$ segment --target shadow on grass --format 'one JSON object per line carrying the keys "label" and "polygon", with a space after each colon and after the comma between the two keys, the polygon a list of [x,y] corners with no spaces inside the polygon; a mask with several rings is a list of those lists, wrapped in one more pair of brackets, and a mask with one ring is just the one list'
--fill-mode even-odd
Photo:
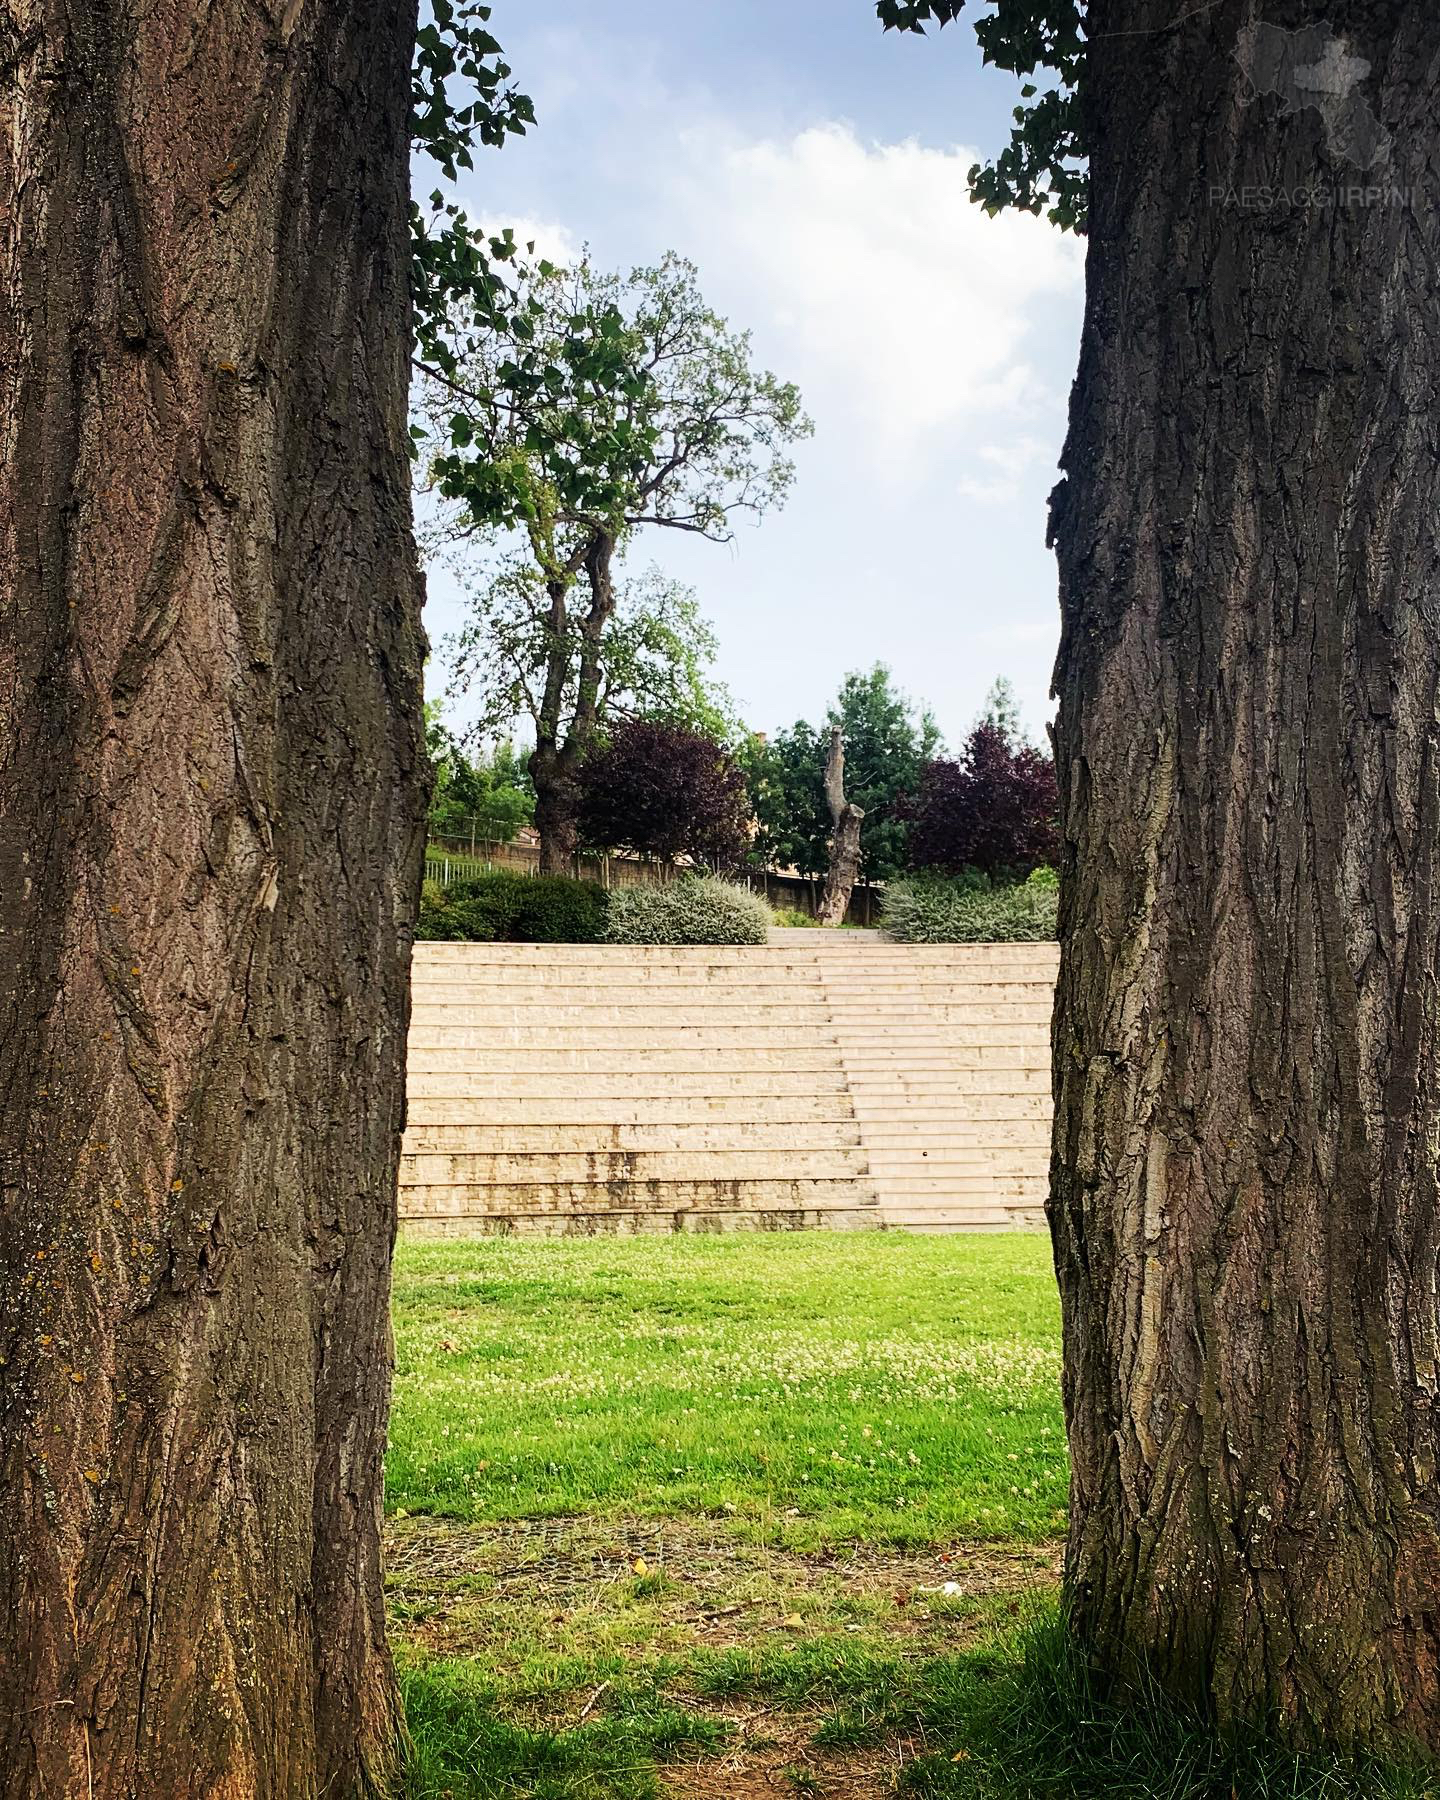
{"label": "shadow on grass", "polygon": [[899,1791],[918,1800],[1077,1800],[1094,1795],[1114,1800],[1436,1800],[1440,1791],[1432,1776],[1363,1759],[1323,1754],[1297,1755],[1258,1731],[1219,1731],[1148,1686],[1116,1703],[1076,1653],[1052,1607],[1011,1640],[932,1667],[928,1691],[913,1719],[937,1749],[906,1766]]}
{"label": "shadow on grass", "polygon": [[404,1670],[403,1684],[414,1749],[404,1800],[656,1800],[662,1792],[683,1800],[686,1775],[666,1764],[699,1764],[724,1752],[731,1737],[727,1721],[688,1709],[686,1695],[700,1705],[740,1692],[819,1717],[813,1736],[833,1775],[842,1776],[844,1754],[900,1741],[919,1752],[902,1767],[897,1793],[913,1800],[1440,1800],[1440,1781],[1423,1773],[1357,1759],[1289,1753],[1259,1733],[1218,1733],[1149,1690],[1120,1705],[1110,1701],[1072,1650],[1052,1609],[1007,1637],[915,1667],[878,1657],[867,1674],[852,1657],[845,1670],[826,1668],[821,1647],[761,1658],[704,1655],[687,1668],[667,1665],[664,1682],[607,1682],[571,1727],[546,1729],[504,1718],[475,1663],[429,1658]]}
{"label": "shadow on grass", "polygon": [[494,1711],[494,1695],[473,1663],[438,1657],[401,1671],[401,1684],[413,1746],[404,1800],[488,1800],[523,1796],[527,1800],[655,1800],[657,1767],[682,1755],[692,1759],[721,1751],[724,1729],[655,1693],[644,1704],[626,1703],[621,1710],[602,1708],[570,1729],[544,1729],[507,1720]]}

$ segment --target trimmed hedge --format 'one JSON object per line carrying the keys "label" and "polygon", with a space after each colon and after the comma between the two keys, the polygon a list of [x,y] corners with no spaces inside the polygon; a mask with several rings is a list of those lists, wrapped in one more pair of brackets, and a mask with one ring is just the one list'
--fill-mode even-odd
{"label": "trimmed hedge", "polygon": [[501,871],[445,889],[427,881],[423,892],[417,939],[429,941],[588,943],[602,941],[606,931],[607,895],[597,884],[556,876],[533,876]]}
{"label": "trimmed hedge", "polygon": [[955,943],[1052,941],[1058,930],[1058,883],[1032,878],[1023,885],[1000,888],[980,887],[966,880],[952,881],[939,878],[914,878],[890,883],[885,891],[881,924],[890,937],[903,943]]}
{"label": "trimmed hedge", "polygon": [[642,944],[759,944],[767,941],[771,910],[756,894],[712,877],[686,877],[661,887],[628,887],[611,891],[606,936],[610,942]]}

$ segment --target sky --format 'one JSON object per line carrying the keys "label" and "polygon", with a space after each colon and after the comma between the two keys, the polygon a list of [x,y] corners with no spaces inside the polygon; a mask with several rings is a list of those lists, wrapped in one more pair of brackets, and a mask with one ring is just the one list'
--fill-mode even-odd
{"label": "sky", "polygon": [[[786,506],[723,546],[653,529],[630,552],[635,569],[653,562],[695,588],[721,643],[716,669],[751,728],[770,732],[823,714],[845,672],[887,662],[902,689],[934,710],[947,742],[958,746],[998,674],[1014,682],[1027,726],[1038,736],[1054,710],[1047,696],[1058,627],[1055,566],[1044,536],[1079,340],[1083,287],[1082,246],[1041,220],[1012,215],[991,220],[967,198],[966,170],[1004,145],[1018,88],[1012,77],[984,67],[966,21],[924,38],[881,32],[871,0],[495,0],[491,27],[537,113],[537,127],[497,151],[482,151],[459,189],[468,211],[494,229],[507,224],[559,262],[587,244],[597,265],[625,270],[674,249],[696,262],[706,300],[753,339],[756,362],[799,385],[816,433],[796,450],[797,478]],[[431,693],[447,688],[443,638],[458,625],[461,603],[453,577],[436,567],[430,577]],[[463,696],[448,707],[457,724],[467,721]]]}

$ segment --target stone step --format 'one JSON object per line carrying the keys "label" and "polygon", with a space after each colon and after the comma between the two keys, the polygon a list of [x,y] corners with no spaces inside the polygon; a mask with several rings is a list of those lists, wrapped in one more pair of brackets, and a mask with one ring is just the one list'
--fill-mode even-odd
{"label": "stone step", "polygon": [[[853,1048],[829,1025],[692,1024],[688,1025],[601,1024],[587,1029],[551,1024],[435,1025],[419,1021],[412,1029],[412,1050],[495,1050],[513,1046],[527,1050],[578,1048],[593,1052],[635,1049],[724,1052],[813,1047],[819,1041],[847,1056]],[[863,1061],[879,1063],[927,1058],[959,1051],[1033,1051],[1037,1046],[1035,1030],[1023,1021],[977,1022],[942,1028],[887,1026],[884,1047],[857,1052]]]}
{"label": "stone step", "polygon": [[478,1108],[503,1106],[528,1112],[529,1106],[573,1102],[598,1106],[632,1101],[643,1108],[651,1103],[722,1105],[743,1115],[746,1108],[765,1102],[786,1106],[843,1104],[850,1113],[843,1075],[838,1069],[818,1070],[775,1069],[740,1072],[712,1068],[683,1071],[653,1068],[635,1071],[553,1069],[522,1074],[460,1071],[423,1080],[463,1081],[463,1087],[452,1087],[447,1094],[422,1095],[413,1081],[410,1096],[432,1106],[448,1098]]}
{"label": "stone step", "polygon": [[868,1105],[889,1106],[903,1099],[911,1106],[943,1108],[948,1100],[989,1093],[1010,1096],[1040,1097],[1049,1104],[1051,1077],[1048,1056],[1043,1065],[1019,1066],[961,1066],[946,1070],[921,1069],[867,1070],[860,1075],[852,1074],[849,1091]]}
{"label": "stone step", "polygon": [[512,1183],[487,1196],[484,1187],[446,1183],[413,1185],[401,1195],[408,1216],[502,1218],[511,1213],[556,1214],[589,1209],[660,1210],[726,1210],[757,1211],[800,1208],[813,1211],[850,1210],[876,1204],[869,1187],[850,1178],[766,1178],[741,1181],[706,1179],[634,1181],[599,1184],[585,1181]]}
{"label": "stone step", "polygon": [[972,1231],[1004,1232],[1017,1230],[1017,1214],[1010,1208],[977,1206],[969,1207],[958,1206],[932,1211],[918,1211],[901,1206],[886,1208],[885,1228],[920,1233]]}
{"label": "stone step", "polygon": [[612,1208],[570,1213],[527,1213],[519,1211],[498,1215],[407,1216],[401,1223],[406,1238],[521,1235],[546,1237],[643,1236],[682,1233],[721,1233],[734,1231],[877,1230],[881,1223],[874,1210],[855,1208],[760,1208],[737,1211],[728,1207],[618,1210]]}
{"label": "stone step", "polygon": [[967,1179],[981,1174],[1012,1178],[1024,1177],[1048,1183],[1049,1165],[1049,1144],[994,1143],[983,1129],[968,1142],[958,1142],[948,1148],[944,1157],[906,1159],[901,1152],[874,1149],[860,1140],[869,1175],[878,1184],[904,1179],[943,1180],[952,1177]]}
{"label": "stone step", "polygon": [[907,1000],[892,1002],[832,1002],[827,1012],[842,1043],[857,1033],[872,1038],[880,1027],[918,1034],[930,1029],[941,1037],[950,1027],[980,1024],[1021,1024],[1038,1027],[1048,1034],[1054,1007],[1050,997],[1021,1000],[969,999],[950,1001]]}
{"label": "stone step", "polygon": [[663,1001],[571,1004],[494,999],[484,1004],[415,1004],[411,1013],[414,1030],[467,1028],[471,1026],[517,1024],[527,1029],[555,1025],[579,1032],[599,1031],[604,1034],[629,1028],[708,1026],[736,1026],[752,1022],[758,1029],[790,1024],[815,1029],[829,1023],[830,1009],[821,1001],[779,1000],[751,1001],[724,998],[693,1005],[671,1005]]}
{"label": "stone step", "polygon": [[[565,1026],[504,1024],[442,1027],[418,1023],[412,1030],[412,1049],[493,1050],[510,1046],[524,1050],[582,1048],[592,1053],[641,1049],[672,1051],[747,1051],[812,1046],[823,1033],[798,1025],[777,1025],[769,1028],[741,1025],[648,1027],[638,1023],[625,1026],[597,1026],[584,1033]],[[976,1027],[974,1041],[977,1046],[983,1041],[983,1027]],[[826,1027],[823,1038],[835,1047]]]}
{"label": "stone step", "polygon": [[579,1032],[730,1026],[750,1025],[759,1030],[788,1025],[816,1030],[834,1023],[837,1035],[857,1031],[873,1037],[879,1027],[942,1036],[951,1026],[1006,1025],[1050,1025],[1050,1002],[994,1001],[924,1004],[918,1002],[828,1005],[820,1001],[777,1000],[749,1001],[724,997],[700,1004],[672,1005],[662,1001],[579,1004],[498,1000],[486,1003],[414,1003],[411,1029],[418,1032],[512,1025],[525,1029],[564,1028]]}
{"label": "stone step", "polygon": [[868,1122],[863,1125],[863,1141],[871,1151],[892,1161],[898,1158],[932,1160],[949,1149],[983,1143],[998,1147],[1019,1146],[1048,1149],[1051,1138],[1050,1118],[995,1119],[975,1117],[959,1121],[943,1132],[917,1127],[913,1129],[897,1120],[892,1127],[878,1129]]}
{"label": "stone step", "polygon": [[782,1094],[637,1093],[632,1083],[629,1093],[594,1094],[570,1093],[530,1098],[508,1095],[413,1096],[408,1116],[410,1124],[494,1125],[525,1124],[606,1126],[633,1123],[690,1125],[732,1120],[748,1125],[849,1121],[868,1131],[881,1133],[903,1118],[908,1142],[911,1125],[921,1137],[921,1148],[930,1137],[948,1141],[950,1130],[978,1121],[1041,1121],[1048,1131],[1050,1110],[1045,1096],[984,1093],[969,1096],[970,1105],[949,1104],[942,1107],[900,1099],[874,1106],[837,1092],[826,1095]]}
{"label": "stone step", "polygon": [[689,965],[734,966],[749,970],[769,966],[813,967],[818,963],[830,968],[915,967],[942,964],[1031,962],[1058,968],[1058,948],[1031,943],[968,945],[902,945],[879,943],[858,951],[843,947],[770,943],[766,945],[472,944],[416,944],[412,963],[417,970],[495,965],[511,969],[533,966],[585,965],[606,966]]}
{"label": "stone step", "polygon": [[405,1134],[404,1151],[408,1157],[437,1152],[453,1156],[476,1153],[534,1157],[556,1153],[608,1156],[616,1152],[718,1152],[751,1155],[768,1150],[806,1153],[858,1148],[861,1134],[853,1120],[794,1122],[651,1122],[586,1122],[420,1126],[412,1124]]}
{"label": "stone step", "polygon": [[960,1017],[947,1017],[944,1009],[912,1009],[915,1016],[883,1018],[873,1011],[864,1016],[833,1017],[829,1028],[840,1047],[848,1054],[906,1054],[929,1045],[942,1048],[955,1043],[970,1044],[977,1030],[994,1033],[987,1041],[1032,1045],[1042,1041],[1048,1049],[1051,1007],[1044,1005],[989,1008],[981,1006],[966,1009]]}
{"label": "stone step", "polygon": [[768,995],[829,996],[846,999],[889,998],[918,992],[928,999],[983,997],[1033,999],[1037,988],[1051,989],[1055,971],[996,965],[922,971],[904,967],[891,974],[874,973],[847,979],[839,997],[823,968],[742,974],[734,969],[699,970],[659,966],[649,971],[576,969],[573,980],[563,968],[541,966],[514,972],[495,964],[493,974],[453,976],[433,970],[412,980],[415,1001],[484,1002],[498,997],[532,999],[559,998],[572,1003],[604,1003],[629,997],[646,1002],[661,997],[674,1003],[706,1000],[728,992],[763,998]]}
{"label": "stone step", "polygon": [[1048,1132],[1052,1108],[1049,1093],[999,1094],[994,1092],[968,1095],[963,1102],[906,1096],[877,1100],[867,1096],[852,1100],[853,1116],[873,1130],[867,1141],[876,1144],[883,1142],[882,1132],[902,1121],[907,1134],[945,1139],[954,1127],[973,1121],[1040,1119]]}
{"label": "stone step", "polygon": [[678,1051],[639,1047],[591,1049],[570,1045],[528,1049],[520,1060],[512,1048],[484,1049],[412,1048],[409,1059],[412,1093],[468,1092],[449,1084],[453,1078],[492,1080],[498,1075],[512,1076],[519,1061],[536,1076],[581,1078],[592,1073],[599,1080],[622,1078],[643,1081],[661,1074],[750,1083],[802,1075],[825,1075],[844,1088],[843,1069],[833,1045],[748,1049],[741,1061],[721,1061],[699,1051]]}
{"label": "stone step", "polygon": [[[600,1186],[684,1182],[696,1176],[697,1156],[685,1151],[641,1150],[622,1151],[599,1148],[583,1152],[402,1153],[400,1164],[401,1187],[479,1187]],[[800,1180],[848,1181],[865,1178],[867,1170],[864,1152],[852,1147],[789,1150],[763,1146],[755,1149],[715,1149],[704,1156],[704,1179],[712,1183],[745,1186]]]}
{"label": "stone step", "polygon": [[918,1219],[947,1219],[959,1211],[998,1211],[1010,1219],[1043,1211],[1046,1204],[1045,1188],[1021,1188],[996,1182],[991,1184],[975,1183],[967,1188],[947,1188],[946,1192],[916,1193],[878,1188],[877,1211],[887,1224]]}
{"label": "stone step", "polygon": [[872,1176],[871,1183],[876,1193],[886,1205],[903,1198],[907,1204],[920,1205],[928,1198],[944,1199],[948,1194],[977,1192],[999,1196],[1003,1194],[1042,1205],[1048,1189],[1048,1182],[1043,1178],[1014,1169],[961,1173],[933,1176],[880,1173]]}
{"label": "stone step", "polygon": [[869,1176],[878,1186],[901,1180],[922,1180],[970,1179],[982,1176],[1009,1179],[1026,1178],[1048,1183],[1048,1156],[1038,1160],[1033,1146],[1013,1145],[995,1145],[983,1141],[953,1146],[943,1163],[922,1160],[908,1163],[894,1160],[894,1153],[876,1152],[864,1147]]}
{"label": "stone step", "polygon": [[871,1075],[889,1078],[899,1071],[907,1075],[928,1074],[933,1076],[971,1068],[1050,1069],[1051,1059],[1049,1043],[1033,1033],[1014,1036],[1006,1032],[1004,1042],[996,1041],[996,1035],[987,1035],[983,1041],[960,1044],[906,1046],[896,1042],[877,1042],[864,1050],[844,1045],[844,1064],[853,1084],[862,1083]]}
{"label": "stone step", "polygon": [[799,1095],[637,1095],[598,1097],[575,1095],[550,1098],[489,1098],[412,1099],[407,1110],[410,1133],[440,1129],[539,1127],[587,1128],[592,1132],[628,1125],[675,1129],[731,1122],[745,1130],[761,1127],[855,1124],[855,1114],[844,1094],[814,1097]]}

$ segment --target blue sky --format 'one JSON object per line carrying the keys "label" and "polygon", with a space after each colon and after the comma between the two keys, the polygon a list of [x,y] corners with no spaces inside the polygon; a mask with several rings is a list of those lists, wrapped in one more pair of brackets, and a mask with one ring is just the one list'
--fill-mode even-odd
{"label": "blue sky", "polygon": [[[797,453],[798,476],[787,507],[723,547],[653,531],[631,553],[694,585],[721,641],[718,674],[757,730],[820,716],[846,670],[888,661],[903,688],[933,707],[950,742],[961,738],[997,673],[1014,680],[1031,730],[1043,727],[1057,628],[1054,561],[1044,546],[1046,496],[1054,482],[1083,299],[1081,247],[1038,219],[988,219],[966,199],[965,170],[1005,142],[1016,83],[982,64],[966,22],[924,39],[882,33],[867,0],[498,0],[491,25],[538,113],[531,135],[481,157],[461,188],[469,209],[493,227],[511,223],[557,259],[587,243],[599,264],[626,268],[674,249],[696,261],[707,299],[754,338],[757,361],[799,384],[817,432]],[[453,582],[436,570],[426,620],[437,646],[459,617]],[[435,656],[431,688],[445,686],[443,655]]]}

